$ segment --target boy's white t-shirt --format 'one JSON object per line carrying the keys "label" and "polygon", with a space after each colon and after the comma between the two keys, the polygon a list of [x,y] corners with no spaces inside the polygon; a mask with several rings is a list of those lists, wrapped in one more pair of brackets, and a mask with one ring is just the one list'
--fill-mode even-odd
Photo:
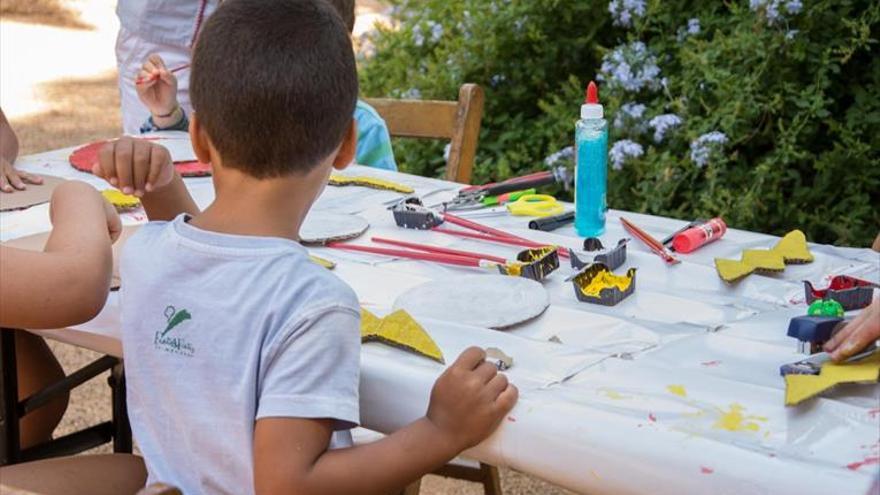
{"label": "boy's white t-shirt", "polygon": [[334,448],[351,442],[347,430],[359,422],[358,390],[360,349],[359,306],[353,290],[323,267],[311,262],[304,247],[287,239],[223,234],[202,230],[188,224],[183,214],[172,221],[147,224],[127,241],[121,260],[122,337],[127,381],[127,399],[133,434],[148,467],[149,481],[170,483],[188,494],[206,493],[253,494],[253,433],[256,419],[270,417],[327,418],[335,420]]}

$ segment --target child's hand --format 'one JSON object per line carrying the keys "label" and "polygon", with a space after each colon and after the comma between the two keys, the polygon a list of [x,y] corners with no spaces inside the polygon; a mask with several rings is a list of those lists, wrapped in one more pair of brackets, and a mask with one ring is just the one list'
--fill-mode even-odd
{"label": "child's hand", "polygon": [[166,67],[161,57],[157,54],[152,54],[147,58],[137,76],[136,90],[140,99],[149,110],[154,117],[161,116],[168,116],[178,107],[177,96],[177,78]]}
{"label": "child's hand", "polygon": [[870,305],[866,308],[824,345],[824,350],[829,353],[834,362],[841,362],[865,349],[880,338],[880,298],[875,298]]}
{"label": "child's hand", "polygon": [[121,220],[115,207],[102,197],[105,215],[107,223],[108,233],[110,237],[111,243],[116,243],[122,232],[122,225]]}
{"label": "child's hand", "polygon": [[144,194],[158,190],[170,183],[175,173],[170,154],[167,149],[162,146],[149,141],[127,137],[123,137],[117,140],[106,143],[100,150],[98,156],[99,160],[92,170],[92,174],[103,178],[126,194],[131,194],[142,198]]}
{"label": "child's hand", "polygon": [[55,227],[60,215],[68,217],[61,221],[70,221],[70,217],[81,221],[84,216],[94,218],[100,210],[105,218],[107,229],[111,242],[115,242],[121,234],[122,228],[121,221],[114,207],[102,197],[100,193],[90,185],[79,181],[66,181],[57,187],[53,192],[50,204],[50,220]]}
{"label": "child's hand", "polygon": [[43,183],[43,179],[39,176],[23,172],[15,169],[12,163],[2,156],[0,156],[0,188],[3,192],[10,193],[19,190],[26,190],[25,183],[38,185]]}
{"label": "child's hand", "polygon": [[505,375],[498,373],[495,365],[485,361],[486,354],[484,350],[476,347],[472,347],[465,350],[459,357],[438,379],[433,388],[427,414],[427,418],[442,431],[445,437],[453,441],[460,451],[469,448],[488,437],[512,408],[518,399],[518,389],[509,383]]}

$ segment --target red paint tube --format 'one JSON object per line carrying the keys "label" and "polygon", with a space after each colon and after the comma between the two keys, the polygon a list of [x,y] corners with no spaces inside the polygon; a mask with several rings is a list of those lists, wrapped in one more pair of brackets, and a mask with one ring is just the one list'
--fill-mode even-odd
{"label": "red paint tube", "polygon": [[675,251],[681,253],[689,253],[703,246],[720,238],[726,233],[727,227],[722,218],[718,217],[684,231],[676,235],[673,239],[672,245]]}

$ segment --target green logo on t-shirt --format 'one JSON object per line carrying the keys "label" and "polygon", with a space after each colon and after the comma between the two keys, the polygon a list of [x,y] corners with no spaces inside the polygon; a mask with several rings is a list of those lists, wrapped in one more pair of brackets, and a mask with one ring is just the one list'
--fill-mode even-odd
{"label": "green logo on t-shirt", "polygon": [[154,346],[158,349],[173,353],[189,356],[194,354],[194,347],[189,341],[182,337],[178,336],[165,336],[172,330],[177,327],[185,321],[192,319],[192,315],[185,309],[177,311],[173,305],[169,305],[165,308],[164,315],[167,321],[167,325],[163,331],[156,331],[154,338]]}

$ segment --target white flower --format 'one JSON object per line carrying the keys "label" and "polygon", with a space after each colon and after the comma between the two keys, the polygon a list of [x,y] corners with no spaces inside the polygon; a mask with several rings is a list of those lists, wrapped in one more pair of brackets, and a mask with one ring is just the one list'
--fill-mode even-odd
{"label": "white flower", "polygon": [[647,49],[644,43],[638,41],[619,46],[603,57],[603,61],[597,79],[608,84],[612,88],[616,87],[635,92],[644,88],[656,90],[660,85],[660,69],[657,65],[655,57]]}
{"label": "white flower", "polygon": [[424,36],[422,33],[420,24],[416,24],[412,30],[413,40],[414,44],[418,47],[423,47],[425,40]]}
{"label": "white flower", "polygon": [[608,9],[612,16],[614,25],[625,27],[630,27],[632,23],[633,19],[644,16],[646,9],[646,2],[643,0],[610,0]]}
{"label": "white flower", "polygon": [[755,12],[762,12],[766,18],[769,25],[773,25],[786,20],[785,13],[791,15],[795,15],[801,12],[803,5],[800,0],[750,0],[750,9]]}
{"label": "white flower", "polygon": [[432,21],[428,21],[428,24],[431,35],[431,42],[436,43],[440,40],[443,34],[444,30],[443,26],[439,23]]}
{"label": "white flower", "polygon": [[666,133],[670,130],[682,124],[682,119],[678,116],[674,114],[662,114],[651,119],[648,124],[652,128],[654,129],[654,138],[655,142],[660,143],[662,142]]}
{"label": "white flower", "polygon": [[626,139],[617,141],[613,144],[609,152],[609,156],[612,162],[612,168],[615,170],[621,170],[624,164],[628,158],[636,158],[642,156],[644,153],[644,149],[640,144],[630,140]]}
{"label": "white flower", "polygon": [[727,136],[723,133],[718,131],[713,131],[702,135],[690,143],[690,158],[700,168],[704,167],[708,162],[712,152],[723,146],[728,140]]}
{"label": "white flower", "polygon": [[628,102],[622,105],[615,117],[613,124],[615,129],[622,129],[628,126],[641,130],[644,130],[644,124],[641,120],[645,112],[646,108],[645,104]]}
{"label": "white flower", "polygon": [[687,29],[687,33],[690,35],[695,35],[701,33],[701,26],[699,18],[692,18],[688,20]]}
{"label": "white flower", "polygon": [[560,161],[564,160],[571,161],[574,157],[574,150],[573,146],[568,146],[550,155],[545,158],[544,162],[547,167],[552,167]]}
{"label": "white flower", "polygon": [[402,98],[407,99],[421,99],[421,93],[419,89],[417,88],[410,88],[410,89],[406,91],[402,94]]}

